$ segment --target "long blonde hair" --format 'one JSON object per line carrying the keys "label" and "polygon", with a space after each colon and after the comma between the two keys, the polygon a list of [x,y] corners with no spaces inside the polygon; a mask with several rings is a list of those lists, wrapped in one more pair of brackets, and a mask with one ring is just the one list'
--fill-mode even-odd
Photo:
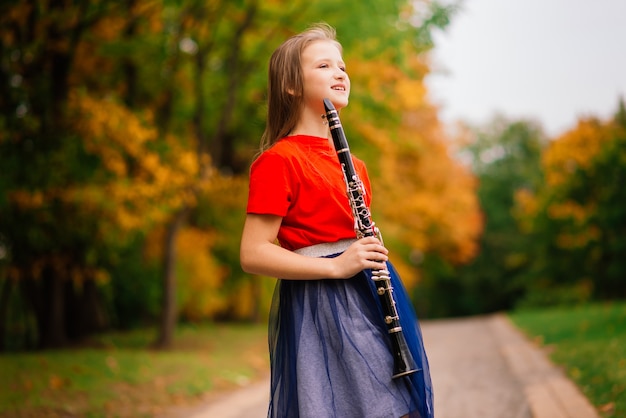
{"label": "long blonde hair", "polygon": [[261,151],[268,149],[276,142],[290,133],[297,124],[303,102],[303,79],[301,63],[301,53],[311,42],[325,40],[334,42],[342,53],[342,46],[336,39],[336,30],[326,23],[318,23],[301,33],[293,36],[287,40],[276,49],[270,58],[268,76],[268,103],[267,124],[261,140]]}

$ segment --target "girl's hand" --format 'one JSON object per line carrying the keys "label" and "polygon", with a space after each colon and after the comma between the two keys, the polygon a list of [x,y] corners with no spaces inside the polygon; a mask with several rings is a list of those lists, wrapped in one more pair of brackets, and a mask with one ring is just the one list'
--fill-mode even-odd
{"label": "girl's hand", "polygon": [[376,237],[367,237],[359,240],[351,245],[340,255],[333,259],[335,265],[336,273],[335,277],[340,278],[349,278],[361,271],[367,269],[381,269],[386,268],[385,263],[388,259],[388,251],[380,242]]}

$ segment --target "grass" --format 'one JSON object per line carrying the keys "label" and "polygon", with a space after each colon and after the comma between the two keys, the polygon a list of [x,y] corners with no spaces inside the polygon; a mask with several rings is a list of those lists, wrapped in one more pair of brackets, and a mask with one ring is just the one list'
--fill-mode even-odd
{"label": "grass", "polygon": [[268,363],[266,325],[202,325],[198,326],[181,326],[177,332],[175,349],[166,351],[156,351],[148,348],[154,338],[154,330],[141,330],[124,333],[106,334],[93,339],[86,345],[69,349],[0,355],[0,416],[5,417],[73,417],[148,417],[158,415],[176,406],[190,406],[211,394],[237,387],[260,378],[267,373]]}
{"label": "grass", "polygon": [[575,308],[557,308],[532,311],[521,311],[510,314],[512,321],[530,336],[537,339],[539,343],[551,348],[551,358],[555,363],[563,366],[567,374],[598,409],[603,417],[614,418],[626,416],[626,302],[588,305]]}
{"label": "grass", "polygon": [[[168,351],[155,351],[148,348],[154,337],[154,330],[140,330],[124,333],[106,334],[93,339],[83,346],[70,349],[0,355],[0,417],[150,417],[159,415],[176,406],[190,406],[209,396],[214,396],[265,376],[268,368],[266,325],[214,325],[180,326],[176,338],[176,348]],[[626,302],[571,308],[558,308],[510,313],[511,319],[532,338],[551,349],[551,356],[579,386],[605,418],[626,417]]]}

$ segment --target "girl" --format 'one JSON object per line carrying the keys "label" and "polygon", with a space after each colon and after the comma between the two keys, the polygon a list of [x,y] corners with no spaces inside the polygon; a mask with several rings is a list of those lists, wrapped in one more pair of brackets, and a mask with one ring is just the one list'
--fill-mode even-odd
{"label": "girl", "polygon": [[[334,29],[327,25],[318,25],[289,39],[274,52],[269,62],[268,108],[267,125],[261,143],[262,153],[251,165],[249,197],[240,254],[242,268],[249,273],[281,278],[277,283],[270,315],[269,338],[271,369],[271,396],[268,414],[269,418],[389,418],[410,417],[429,418],[433,416],[432,387],[418,323],[405,291],[396,274],[392,272],[392,283],[404,334],[420,371],[406,377],[392,379],[393,362],[387,329],[371,277],[371,269],[385,268],[388,251],[376,238],[370,237],[357,240],[343,176],[324,116],[323,98],[328,98],[338,110],[348,105],[350,82],[342,56],[342,46],[336,41]],[[354,164],[366,190],[366,204],[370,204],[371,188],[364,163],[353,157]]]}

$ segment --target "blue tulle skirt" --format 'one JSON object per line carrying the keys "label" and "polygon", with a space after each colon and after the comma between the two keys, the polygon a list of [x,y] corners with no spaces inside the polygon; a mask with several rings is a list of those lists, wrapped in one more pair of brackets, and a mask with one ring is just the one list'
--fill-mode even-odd
{"label": "blue tulle skirt", "polygon": [[393,363],[389,336],[370,271],[365,271],[350,279],[340,280],[278,280],[273,299],[269,325],[269,342],[271,366],[271,394],[268,418],[397,418],[405,416],[412,418],[430,418],[434,417],[432,384],[418,320],[405,289],[392,265],[388,262],[393,289],[393,294],[406,341],[420,371],[407,376],[393,379]]}

